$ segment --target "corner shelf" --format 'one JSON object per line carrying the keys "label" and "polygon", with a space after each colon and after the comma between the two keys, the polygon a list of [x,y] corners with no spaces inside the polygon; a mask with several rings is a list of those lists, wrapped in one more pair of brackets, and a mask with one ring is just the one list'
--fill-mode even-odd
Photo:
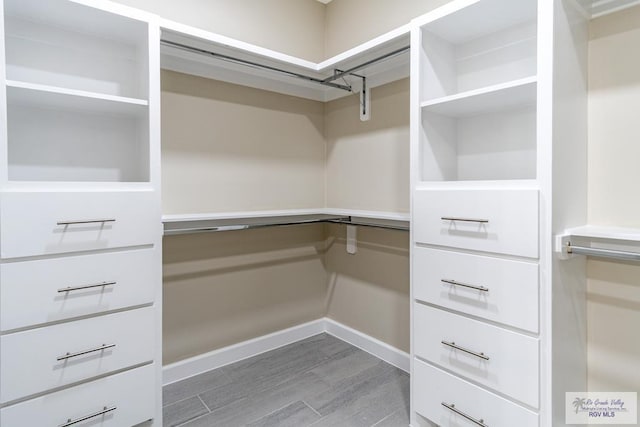
{"label": "corner shelf", "polygon": [[423,112],[433,113],[456,118],[488,113],[515,108],[522,106],[532,105],[536,104],[537,80],[536,76],[529,77],[448,96],[426,101],[420,104]]}
{"label": "corner shelf", "polygon": [[139,117],[146,113],[148,105],[148,100],[117,96],[105,94],[58,87],[13,80],[6,80],[7,92],[7,103],[32,107],[71,110],[88,111],[98,113],[115,114]]}

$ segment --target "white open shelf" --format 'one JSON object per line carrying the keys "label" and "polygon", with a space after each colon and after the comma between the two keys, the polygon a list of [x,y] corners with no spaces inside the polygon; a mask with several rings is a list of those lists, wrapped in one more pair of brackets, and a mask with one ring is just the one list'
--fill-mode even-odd
{"label": "white open shelf", "polygon": [[[312,62],[210,32],[167,20],[161,20],[162,39],[191,47],[273,67],[319,79],[323,79],[333,74],[334,69],[346,70],[388,53],[410,45],[410,25],[405,25],[336,56],[319,63]],[[161,49],[161,68],[199,76],[324,102],[350,95],[349,92],[265,70],[249,67],[174,47],[163,45]],[[367,86],[371,88],[395,81],[409,76],[409,53],[405,52],[356,72],[367,77]],[[346,77],[356,92],[360,90],[362,79]]]}
{"label": "white open shelf", "polygon": [[576,237],[590,239],[599,239],[615,241],[632,242],[640,243],[640,228],[629,228],[608,226],[587,225],[566,230],[565,234]]}
{"label": "white open shelf", "polygon": [[148,104],[148,100],[123,97],[63,88],[17,81],[8,80],[6,84],[7,88],[7,100],[8,104],[36,107],[76,111],[136,116],[142,116],[146,114]]}
{"label": "white open shelf", "polygon": [[450,117],[464,117],[511,109],[529,105],[536,105],[537,78],[534,76],[526,78],[452,95],[423,102],[421,105],[423,112],[434,113]]}

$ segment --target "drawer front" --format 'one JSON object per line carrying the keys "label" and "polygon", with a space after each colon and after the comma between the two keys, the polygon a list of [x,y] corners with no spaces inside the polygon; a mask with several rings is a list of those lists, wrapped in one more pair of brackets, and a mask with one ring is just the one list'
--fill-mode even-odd
{"label": "drawer front", "polygon": [[[2,258],[24,257],[151,244],[157,241],[162,232],[161,216],[157,195],[151,191],[131,191],[129,192],[61,192],[5,193],[1,195],[2,209],[0,213],[1,232],[0,237],[1,254]],[[72,222],[95,221],[86,223],[74,223]]]}
{"label": "drawer front", "polygon": [[[130,311],[108,315],[27,331],[4,335],[0,339],[0,367],[2,374],[0,381],[0,401],[4,403],[62,386],[153,360],[154,354],[154,311],[152,307],[147,307]],[[67,353],[78,356],[61,360]],[[93,351],[105,346],[113,346],[103,350]]]}
{"label": "drawer front", "polygon": [[537,333],[539,329],[538,315],[539,311],[539,269],[537,263],[524,262],[425,248],[416,247],[413,251],[413,286],[415,298],[429,303],[526,330]]}
{"label": "drawer front", "polygon": [[139,305],[152,303],[161,279],[161,263],[158,249],[138,250],[9,263],[0,265],[0,327],[4,331]]}
{"label": "drawer front", "polygon": [[483,389],[418,360],[414,360],[412,377],[413,399],[413,406],[417,413],[440,426],[477,427],[477,424],[443,405],[453,405],[455,409],[491,427],[537,427],[539,422],[537,414]]}
{"label": "drawer front", "polygon": [[538,258],[538,191],[521,189],[513,190],[423,190],[415,192],[414,205],[414,234],[416,242],[420,243],[513,255],[534,258]]}
{"label": "drawer front", "polygon": [[419,304],[414,305],[414,350],[416,355],[460,375],[511,397],[533,407],[538,407],[539,401],[538,393],[539,369],[539,345],[536,339],[477,321]]}
{"label": "drawer front", "polygon": [[[152,364],[63,390],[7,407],[0,409],[0,424],[4,427],[21,427],[25,426],[58,427],[66,423],[92,415],[96,415],[85,422],[74,424],[82,426],[119,427],[136,425],[154,417],[155,393],[156,386],[154,365]],[[102,415],[95,414],[114,407],[117,408]]]}

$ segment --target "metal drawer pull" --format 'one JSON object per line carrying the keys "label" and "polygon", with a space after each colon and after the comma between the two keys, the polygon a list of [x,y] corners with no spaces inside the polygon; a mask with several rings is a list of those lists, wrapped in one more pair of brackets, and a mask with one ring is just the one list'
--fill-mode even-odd
{"label": "metal drawer pull", "polygon": [[443,279],[441,279],[441,282],[448,284],[454,285],[455,286],[459,286],[468,288],[484,292],[488,292],[489,290],[488,288],[481,286],[477,286],[464,283],[453,280]]}
{"label": "metal drawer pull", "polygon": [[117,284],[114,280],[109,282],[103,282],[95,284],[86,285],[74,287],[70,287],[58,289],[57,293],[63,293],[81,290],[85,290],[88,289],[109,286]]}
{"label": "metal drawer pull", "polygon": [[67,353],[64,355],[57,358],[56,360],[59,361],[65,360],[83,355],[91,353],[105,350],[110,348],[114,348],[117,344],[112,344],[108,345],[104,344],[102,346],[92,349],[74,353]]}
{"label": "metal drawer pull", "polygon": [[65,225],[86,224],[97,223],[116,222],[116,219],[96,219],[94,220],[81,220],[63,221],[59,221],[58,220],[57,225],[62,226],[60,225]]}
{"label": "metal drawer pull", "polygon": [[445,402],[441,402],[441,405],[472,422],[479,426],[486,427],[488,427],[488,425],[484,423],[484,422],[483,418],[478,420],[472,417],[456,408],[454,404],[448,404]]}
{"label": "metal drawer pull", "polygon": [[73,420],[69,418],[66,423],[60,425],[59,427],[67,427],[90,419],[93,418],[103,415],[116,410],[117,408],[116,406],[108,407],[105,406],[101,411]]}
{"label": "metal drawer pull", "polygon": [[452,217],[441,217],[441,220],[448,221],[470,222],[483,223],[489,223],[489,220],[485,219],[462,218]]}
{"label": "metal drawer pull", "polygon": [[488,361],[490,358],[483,353],[480,353],[469,350],[459,346],[454,343],[456,342],[448,342],[444,340],[440,342],[445,345],[472,355],[482,359]]}

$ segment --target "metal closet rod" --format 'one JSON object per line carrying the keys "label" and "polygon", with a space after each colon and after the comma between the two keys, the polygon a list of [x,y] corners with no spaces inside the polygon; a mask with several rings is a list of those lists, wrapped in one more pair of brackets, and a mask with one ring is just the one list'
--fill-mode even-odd
{"label": "metal closet rod", "polygon": [[581,246],[576,246],[569,243],[566,246],[567,253],[598,257],[634,261],[640,261],[640,253],[634,252],[615,250],[596,248]]}
{"label": "metal closet rod", "polygon": [[324,79],[321,79],[259,63],[226,55],[168,40],[162,39],[160,44],[216,58],[222,60],[238,64],[255,68],[259,68],[275,72],[326,86],[344,90],[349,92],[353,92],[352,86],[333,83],[336,80],[376,63],[383,61],[392,57],[409,51],[410,46],[406,46],[370,60],[344,71],[340,70],[335,70],[334,74]]}

